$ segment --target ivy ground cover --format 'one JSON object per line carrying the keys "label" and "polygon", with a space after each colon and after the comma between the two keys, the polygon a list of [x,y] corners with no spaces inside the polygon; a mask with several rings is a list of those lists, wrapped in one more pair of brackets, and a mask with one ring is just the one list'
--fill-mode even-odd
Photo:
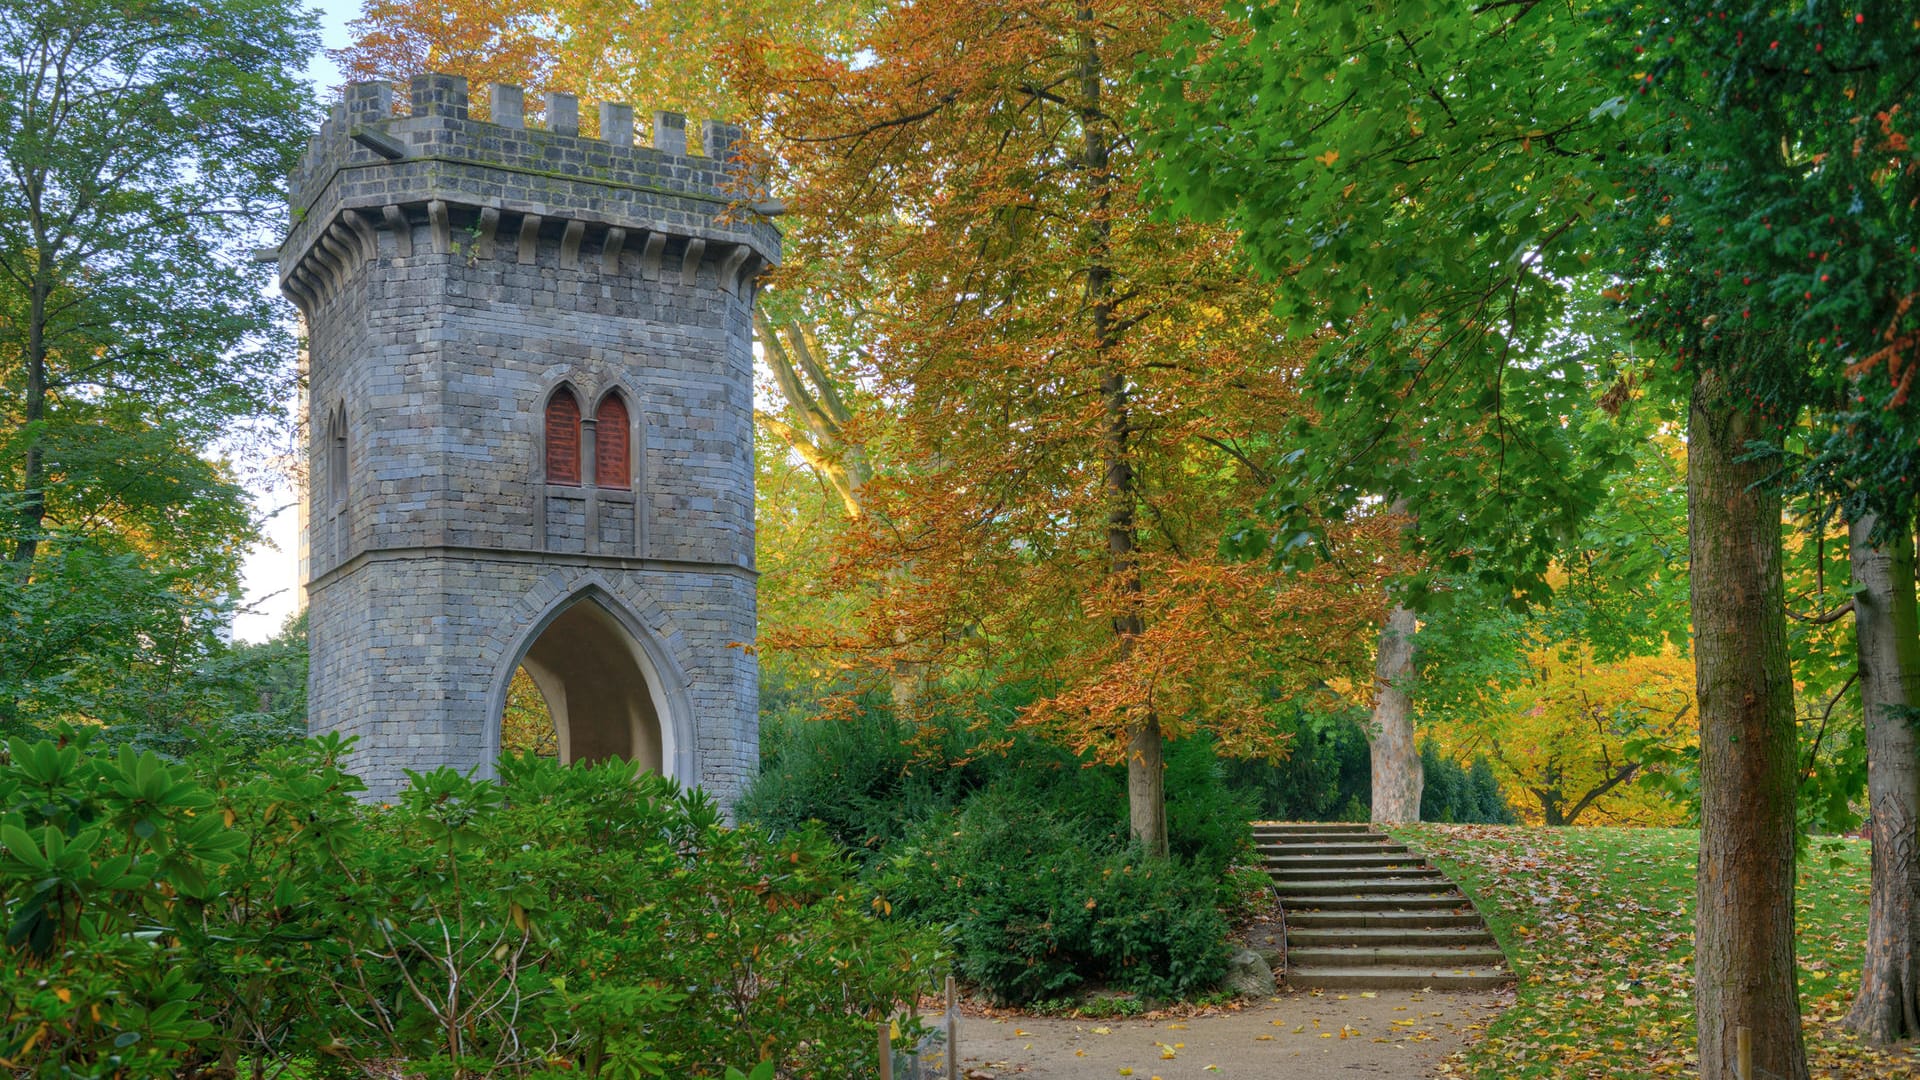
{"label": "ivy ground cover", "polygon": [[[1427,854],[1473,896],[1520,978],[1515,1003],[1473,1044],[1442,1067],[1445,1077],[1603,1080],[1692,1075],[1696,1069],[1692,991],[1694,882],[1698,833],[1681,829],[1544,828],[1426,825],[1393,830],[1397,836]],[[1882,1052],[1857,1041],[1839,1026],[1857,987],[1867,918],[1868,846],[1864,840],[1819,841],[1802,857],[1797,894],[1799,984],[1810,1065],[1815,1078],[1859,1080],[1920,1076],[1920,1053],[1913,1048]]]}

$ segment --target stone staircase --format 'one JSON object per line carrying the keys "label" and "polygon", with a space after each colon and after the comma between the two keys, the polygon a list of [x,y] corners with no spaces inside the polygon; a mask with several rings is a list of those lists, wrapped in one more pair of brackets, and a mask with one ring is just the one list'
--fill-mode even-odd
{"label": "stone staircase", "polygon": [[1286,980],[1294,988],[1479,990],[1506,985],[1514,979],[1497,944],[1466,896],[1436,868],[1368,825],[1336,823],[1267,823],[1254,825],[1255,840],[1280,899],[1285,917],[1287,951]]}

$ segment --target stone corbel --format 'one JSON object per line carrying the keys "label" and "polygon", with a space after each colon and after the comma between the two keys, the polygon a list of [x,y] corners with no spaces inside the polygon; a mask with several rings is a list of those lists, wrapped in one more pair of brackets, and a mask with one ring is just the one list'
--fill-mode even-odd
{"label": "stone corbel", "polygon": [[322,283],[304,262],[290,273],[287,283],[290,291],[296,290],[307,298],[307,305],[310,310],[316,309],[324,298],[325,294]]}
{"label": "stone corbel", "polygon": [[738,276],[742,268],[752,254],[752,250],[747,244],[734,245],[721,264],[718,272],[720,285],[730,293],[738,295]]}
{"label": "stone corbel", "polygon": [[434,251],[437,254],[449,254],[452,250],[452,244],[449,213],[447,204],[439,200],[433,200],[428,203],[428,213]]}
{"label": "stone corbel", "polygon": [[349,209],[342,212],[342,219],[356,237],[366,261],[373,261],[378,259],[378,248],[377,235],[372,224],[367,218],[356,211]]}
{"label": "stone corbel", "polygon": [[562,269],[577,269],[579,264],[579,251],[585,230],[585,221],[574,219],[567,222],[563,236],[560,253],[559,264]]}
{"label": "stone corbel", "polygon": [[517,259],[519,264],[535,264],[539,231],[543,220],[540,215],[527,214],[522,219],[519,229]]}
{"label": "stone corbel", "polygon": [[486,207],[480,210],[477,226],[477,255],[479,259],[487,260],[493,258],[495,249],[495,240],[500,214],[498,208]]}
{"label": "stone corbel", "polygon": [[602,257],[602,269],[604,274],[609,275],[618,274],[619,261],[627,236],[627,230],[619,227],[610,227],[603,242]]}
{"label": "stone corbel", "polygon": [[388,205],[383,208],[383,216],[389,230],[394,237],[398,256],[402,258],[411,258],[413,254],[411,223],[402,208],[396,205]]}
{"label": "stone corbel", "polygon": [[699,266],[704,256],[707,242],[700,238],[690,238],[682,258],[681,283],[688,286],[696,285]]}
{"label": "stone corbel", "polygon": [[650,232],[644,243],[642,255],[642,265],[643,275],[650,279],[657,279],[660,275],[666,239],[665,235],[658,232]]}
{"label": "stone corbel", "polygon": [[343,286],[350,278],[359,261],[358,252],[349,247],[345,240],[345,230],[337,225],[320,234],[319,243],[313,254],[326,256],[336,287]]}
{"label": "stone corbel", "polygon": [[304,315],[311,317],[317,306],[317,298],[307,286],[300,280],[301,276],[297,270],[288,275],[281,283],[281,289],[295,304]]}

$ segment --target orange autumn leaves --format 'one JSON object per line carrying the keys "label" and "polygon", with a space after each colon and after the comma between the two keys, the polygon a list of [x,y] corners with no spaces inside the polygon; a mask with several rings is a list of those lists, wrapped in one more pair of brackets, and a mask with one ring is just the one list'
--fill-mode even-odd
{"label": "orange autumn leaves", "polygon": [[[835,329],[828,359],[863,402],[848,430],[875,473],[862,487],[863,515],[836,537],[815,613],[763,626],[763,643],[884,681],[905,671],[929,687],[929,707],[946,691],[1020,681],[1047,691],[1024,716],[1073,746],[1115,759],[1127,727],[1152,714],[1174,735],[1205,727],[1233,753],[1275,753],[1265,702],[1332,678],[1365,676],[1399,543],[1391,523],[1371,518],[1326,523],[1329,558],[1297,577],[1219,557],[1221,538],[1255,515],[1291,425],[1310,422],[1295,381],[1311,343],[1285,341],[1225,230],[1157,220],[1139,192],[1143,172],[1128,123],[1134,66],[1155,53],[1178,12],[1115,3],[1018,5],[958,0],[892,6],[775,0],[721,6],[680,0],[621,6],[597,0],[374,0],[344,63],[356,76],[402,77],[427,68],[662,107],[726,113],[748,121],[788,202],[786,264],[760,298]],[[770,612],[803,612],[783,599]]]}
{"label": "orange autumn leaves", "polygon": [[1310,422],[1296,382],[1308,343],[1286,341],[1222,230],[1158,220],[1140,195],[1141,168],[1127,124],[1134,63],[1157,48],[1171,16],[1125,4],[1003,4],[950,0],[891,9],[850,49],[837,54],[761,44],[740,53],[732,77],[762,109],[759,120],[798,221],[776,289],[805,289],[824,268],[861,267],[858,296],[841,289],[826,301],[859,309],[868,334],[860,378],[886,410],[863,520],[853,525],[823,590],[873,598],[857,624],[823,629],[773,628],[770,645],[835,652],[870,670],[911,670],[1038,686],[1043,695],[1022,718],[1105,760],[1120,756],[1128,729],[1156,717],[1170,736],[1209,729],[1230,753],[1277,753],[1264,711],[1272,697],[1365,668],[1397,542],[1392,524],[1378,518],[1326,523],[1331,560],[1293,577],[1218,556],[1222,537],[1250,516],[1275,480],[1268,472],[1290,425]]}

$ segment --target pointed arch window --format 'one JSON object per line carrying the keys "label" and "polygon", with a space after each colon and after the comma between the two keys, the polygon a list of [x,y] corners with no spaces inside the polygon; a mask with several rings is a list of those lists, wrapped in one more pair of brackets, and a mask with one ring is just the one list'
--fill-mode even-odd
{"label": "pointed arch window", "polygon": [[567,387],[560,387],[550,398],[545,409],[545,465],[546,481],[551,484],[576,485],[581,484],[581,412],[577,399]]}
{"label": "pointed arch window", "polygon": [[630,413],[619,391],[611,391],[603,398],[596,412],[595,439],[595,482],[599,487],[625,489],[630,488],[631,466],[630,441]]}

